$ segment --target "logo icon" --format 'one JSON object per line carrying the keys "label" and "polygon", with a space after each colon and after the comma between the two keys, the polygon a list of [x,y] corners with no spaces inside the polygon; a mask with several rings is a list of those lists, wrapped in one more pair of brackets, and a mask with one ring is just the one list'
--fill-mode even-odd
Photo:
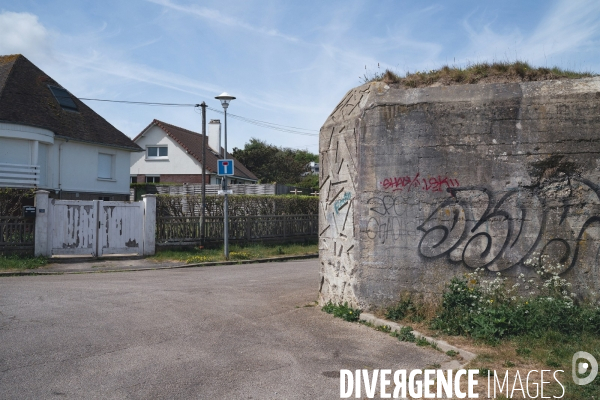
{"label": "logo icon", "polygon": [[[598,373],[598,364],[596,359],[590,354],[586,352],[580,351],[575,353],[572,360],[572,375],[574,383],[578,385],[586,385],[592,382],[596,377]],[[590,368],[591,366],[591,370],[588,376],[584,378],[579,378],[576,374],[584,375]],[[578,361],[582,359],[587,361]]]}

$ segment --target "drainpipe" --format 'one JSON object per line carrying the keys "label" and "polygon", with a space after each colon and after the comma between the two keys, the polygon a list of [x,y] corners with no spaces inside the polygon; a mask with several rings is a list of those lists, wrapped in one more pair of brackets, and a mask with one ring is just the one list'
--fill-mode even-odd
{"label": "drainpipe", "polygon": [[58,181],[59,195],[59,199],[62,199],[62,193],[61,174],[61,159],[62,147],[68,140],[67,141],[59,144],[58,149]]}

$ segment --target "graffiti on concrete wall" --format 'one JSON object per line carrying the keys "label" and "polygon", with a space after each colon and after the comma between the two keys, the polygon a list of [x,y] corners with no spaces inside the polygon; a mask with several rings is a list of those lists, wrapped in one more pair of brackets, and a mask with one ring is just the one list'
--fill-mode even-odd
{"label": "graffiti on concrete wall", "polygon": [[403,198],[386,195],[367,200],[370,215],[366,232],[368,237],[381,243],[398,240],[406,235],[415,235],[415,230],[421,233],[417,248],[419,255],[427,260],[443,258],[452,263],[460,263],[470,268],[484,268],[494,271],[502,271],[522,263],[535,254],[539,262],[553,263],[561,266],[561,274],[572,268],[582,259],[598,261],[600,237],[600,187],[587,179],[572,177],[547,183],[542,187],[513,189],[497,192],[483,186],[447,187],[448,197],[426,214],[426,218],[417,227],[413,222],[417,209]]}
{"label": "graffiti on concrete wall", "polygon": [[[403,199],[389,195],[375,196],[367,200],[367,204],[372,214],[368,220],[366,233],[369,238],[384,244],[389,240],[396,241],[403,235],[409,234],[409,228],[407,228],[408,217],[407,208],[404,206]],[[413,231],[417,228],[413,226]]]}
{"label": "graffiti on concrete wall", "polygon": [[459,180],[440,175],[427,177],[421,177],[419,172],[412,176],[409,175],[405,176],[389,177],[384,179],[379,182],[380,186],[385,190],[391,190],[392,192],[399,191],[423,190],[424,191],[440,192],[448,188],[460,186]]}
{"label": "graffiti on concrete wall", "polygon": [[334,205],[334,207],[336,214],[339,214],[340,209],[344,208],[348,204],[351,199],[352,194],[350,192],[346,192],[342,198],[338,200],[335,200]]}

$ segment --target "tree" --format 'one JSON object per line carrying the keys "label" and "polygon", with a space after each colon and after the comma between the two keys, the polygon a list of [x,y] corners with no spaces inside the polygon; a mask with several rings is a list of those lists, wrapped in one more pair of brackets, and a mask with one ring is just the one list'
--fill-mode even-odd
{"label": "tree", "polygon": [[303,177],[303,179],[296,185],[299,187],[305,188],[309,188],[313,191],[318,191],[319,189],[319,175],[317,174],[310,174]]}
{"label": "tree", "polygon": [[269,144],[264,141],[255,138],[251,138],[249,142],[245,144],[244,149],[233,148],[232,155],[256,175],[260,183],[270,183],[297,184],[303,179],[302,173],[306,171],[306,165],[311,161],[318,161],[318,155],[313,154],[304,150],[297,150],[279,147]]}

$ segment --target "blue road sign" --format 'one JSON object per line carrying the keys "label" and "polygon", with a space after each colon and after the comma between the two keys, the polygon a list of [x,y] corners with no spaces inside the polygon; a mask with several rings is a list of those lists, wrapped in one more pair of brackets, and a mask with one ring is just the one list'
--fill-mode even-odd
{"label": "blue road sign", "polygon": [[232,159],[221,159],[223,160],[218,160],[218,175],[223,176],[233,176],[234,174],[234,160]]}

